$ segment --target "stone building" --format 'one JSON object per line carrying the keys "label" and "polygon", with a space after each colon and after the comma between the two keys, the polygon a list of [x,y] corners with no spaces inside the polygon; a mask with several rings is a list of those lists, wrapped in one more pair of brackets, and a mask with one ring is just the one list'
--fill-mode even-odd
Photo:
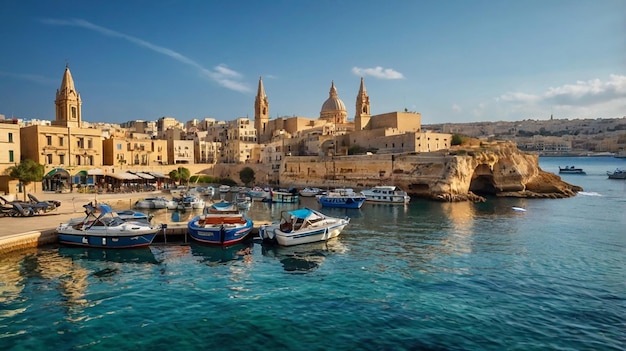
{"label": "stone building", "polygon": [[23,159],[31,159],[45,166],[44,190],[68,190],[71,186],[71,178],[72,172],[77,171],[77,167],[86,166],[102,166],[102,130],[95,128],[84,128],[82,124],[81,101],[80,94],[76,91],[74,83],[69,67],[66,66],[61,85],[56,94],[55,107],[56,116],[51,126],[35,125],[27,126],[20,129],[20,140],[28,140],[28,143],[21,143],[21,151]]}
{"label": "stone building", "polygon": [[21,149],[20,127],[16,120],[8,119],[10,120],[0,119],[0,175],[3,174],[6,169],[21,161]]}

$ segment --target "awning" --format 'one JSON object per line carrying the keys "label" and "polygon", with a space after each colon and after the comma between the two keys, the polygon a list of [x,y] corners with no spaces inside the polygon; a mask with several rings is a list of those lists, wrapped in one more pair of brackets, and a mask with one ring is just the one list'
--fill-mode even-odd
{"label": "awning", "polygon": [[141,178],[133,174],[125,172],[121,172],[117,173],[113,173],[107,174],[107,175],[120,180],[132,180],[141,179]]}
{"label": "awning", "polygon": [[135,175],[141,178],[146,179],[154,179],[155,177],[149,174],[141,172],[134,172],[134,176]]}
{"label": "awning", "polygon": [[45,175],[44,178],[48,178],[51,177],[56,174],[60,174],[61,176],[68,177],[69,179],[70,175],[69,172],[66,170],[62,168],[54,168]]}
{"label": "awning", "polygon": [[169,177],[161,173],[157,172],[145,172],[151,175],[156,178],[167,178]]}
{"label": "awning", "polygon": [[87,172],[88,175],[104,175],[104,171],[102,169],[96,168],[94,169],[89,169]]}

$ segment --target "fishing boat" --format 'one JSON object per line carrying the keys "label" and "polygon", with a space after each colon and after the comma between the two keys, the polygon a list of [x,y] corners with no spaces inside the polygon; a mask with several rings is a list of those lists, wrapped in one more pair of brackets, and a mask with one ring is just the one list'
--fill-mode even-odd
{"label": "fishing boat", "polygon": [[607,175],[609,179],[626,179],[626,171],[622,170],[618,168],[614,171],[613,172],[607,171]]}
{"label": "fishing boat", "polygon": [[[202,243],[226,246],[242,242],[250,233],[253,227],[253,221],[239,212],[235,204],[234,208],[224,202],[210,205],[208,212],[206,209],[202,215],[194,217],[188,224],[188,231],[191,237],[195,240]],[[215,205],[221,204],[220,207]]]}
{"label": "fishing boat", "polygon": [[366,197],[359,193],[354,192],[353,189],[335,189],[332,191],[330,191],[323,195],[317,195],[318,202],[324,207],[344,208],[359,209],[365,203]]}
{"label": "fishing boat", "polygon": [[563,168],[559,166],[559,174],[586,174],[583,170],[582,168],[577,168],[574,166],[567,166]]}
{"label": "fishing boat", "polygon": [[151,244],[157,233],[161,230],[161,226],[137,221],[126,221],[119,216],[110,206],[103,204],[94,204],[90,203],[84,206],[86,216],[80,221],[71,220],[58,226],[57,229],[60,244],[89,247],[108,248],[126,248],[147,246]]}
{"label": "fishing boat", "polygon": [[278,191],[270,190],[268,198],[263,199],[263,202],[278,203],[299,203],[299,196],[297,191],[286,191],[280,190]]}
{"label": "fishing boat", "polygon": [[304,189],[300,190],[299,195],[305,197],[313,197],[321,193],[323,191],[319,188],[317,188],[305,187]]}
{"label": "fishing boat", "polygon": [[178,205],[178,202],[174,200],[170,200],[163,197],[149,197],[136,201],[134,207],[138,209],[177,209]]}
{"label": "fishing boat", "polygon": [[259,235],[264,241],[275,242],[283,246],[290,246],[315,242],[325,241],[338,236],[345,227],[350,221],[349,217],[341,218],[328,216],[318,211],[307,208],[302,208],[294,210],[281,212],[281,221],[267,225],[262,225],[259,230]]}
{"label": "fishing boat", "polygon": [[239,210],[247,210],[251,208],[252,203],[252,199],[244,192],[239,192],[237,195],[235,202]]}
{"label": "fishing boat", "polygon": [[231,187],[227,185],[220,185],[218,189],[220,193],[227,193],[229,192]]}
{"label": "fishing boat", "polygon": [[239,213],[238,208],[236,204],[228,201],[222,200],[222,201],[214,203],[209,206],[205,207],[203,212],[206,216],[206,214],[216,214]]}
{"label": "fishing boat", "polygon": [[396,186],[389,185],[391,186],[375,186],[369,189],[360,192],[366,197],[366,201],[371,202],[379,203],[398,204],[408,204],[410,201],[410,197],[407,193]]}

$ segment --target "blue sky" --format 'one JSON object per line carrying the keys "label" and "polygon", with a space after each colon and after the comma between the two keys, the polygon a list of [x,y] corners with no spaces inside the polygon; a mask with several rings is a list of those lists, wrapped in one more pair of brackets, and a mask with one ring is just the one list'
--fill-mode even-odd
{"label": "blue sky", "polygon": [[67,61],[83,101],[83,120],[93,122],[106,121],[118,123],[133,120],[154,120],[167,115],[183,121],[208,117],[224,120],[254,116],[253,105],[260,75],[270,102],[270,116],[297,116],[317,118],[333,80],[352,120],[360,78],[364,76],[373,114],[405,110],[421,112],[422,124],[485,121],[561,118],[613,118],[626,116],[626,0],[472,1],[468,0],[418,1],[329,1],[325,0],[225,1],[63,1],[1,0],[0,6],[0,115],[54,120],[54,99]]}

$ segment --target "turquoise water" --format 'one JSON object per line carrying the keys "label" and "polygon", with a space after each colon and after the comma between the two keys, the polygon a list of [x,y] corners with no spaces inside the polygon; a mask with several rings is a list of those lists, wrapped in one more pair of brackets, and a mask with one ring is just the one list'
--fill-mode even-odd
{"label": "turquoise water", "polygon": [[[144,250],[100,251],[53,246],[0,258],[0,350],[130,350],[143,349],[166,350],[218,349],[329,350],[623,350],[626,342],[626,181],[606,179],[605,171],[626,167],[626,160],[607,158],[541,158],[542,169],[558,173],[558,166],[573,165],[584,168],[588,175],[568,175],[561,178],[584,188],[584,193],[570,199],[490,199],[485,203],[437,203],[413,199],[409,206],[364,205],[360,210],[323,209],[331,215],[350,215],[351,223],[336,241],[288,248],[266,247],[255,241],[224,250],[187,243],[157,244]],[[258,220],[278,219],[280,211],[294,206],[254,203],[249,215]],[[312,199],[303,199],[303,205],[320,208]],[[514,212],[512,206],[524,207],[528,212]]]}

